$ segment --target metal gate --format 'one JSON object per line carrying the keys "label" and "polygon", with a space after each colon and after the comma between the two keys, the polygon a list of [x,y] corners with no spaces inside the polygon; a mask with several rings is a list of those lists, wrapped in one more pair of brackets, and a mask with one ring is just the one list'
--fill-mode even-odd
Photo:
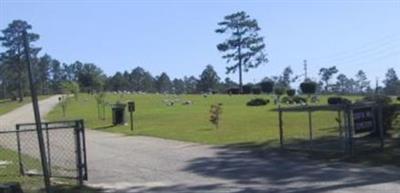
{"label": "metal gate", "polygon": [[[84,120],[74,120],[72,121],[44,122],[42,124],[45,146],[47,163],[50,177],[54,179],[55,178],[76,179],[82,185],[83,181],[88,179],[85,135]],[[30,176],[43,175],[40,162],[36,161],[32,161],[32,159],[40,160],[40,154],[38,148],[38,143],[36,135],[36,123],[31,123],[27,124],[16,124],[16,142],[19,164],[19,170],[21,175]]]}

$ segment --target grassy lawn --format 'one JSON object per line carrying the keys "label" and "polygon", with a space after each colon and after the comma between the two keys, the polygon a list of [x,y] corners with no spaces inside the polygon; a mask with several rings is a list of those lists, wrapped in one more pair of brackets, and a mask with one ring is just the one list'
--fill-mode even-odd
{"label": "grassy lawn", "polygon": [[[106,101],[111,104],[119,100],[125,102],[131,100],[136,101],[136,111],[134,114],[134,131],[130,132],[130,125],[113,127],[111,124],[111,107],[106,107],[106,120],[99,120],[98,117],[95,97],[85,94],[81,94],[78,101],[70,97],[66,117],[62,117],[62,111],[60,106],[56,107],[47,117],[48,120],[79,119],[84,118],[87,127],[92,129],[110,132],[122,133],[128,135],[140,135],[211,144],[258,143],[262,143],[266,141],[276,141],[279,135],[278,130],[278,113],[272,110],[278,106],[271,103],[266,106],[256,107],[249,107],[244,104],[252,98],[259,97],[268,98],[272,101],[271,96],[263,95],[213,95],[206,97],[199,95],[180,95],[176,97],[169,95],[122,95],[107,94]],[[290,136],[307,136],[308,126],[308,119],[306,113],[289,113],[284,116],[285,135]],[[318,112],[314,114],[315,135],[336,135],[338,134],[330,128],[338,127],[335,120],[337,112]],[[223,103],[223,111],[220,126],[217,130],[209,121],[209,116],[210,104]],[[174,106],[167,106],[163,100],[180,99]],[[193,101],[193,105],[182,105],[181,103],[186,100]],[[320,104],[326,104],[327,96],[323,96],[320,100]],[[355,101],[358,97],[348,97]]]}
{"label": "grassy lawn", "polygon": [[[2,115],[15,109],[31,102],[31,98],[29,97],[25,97],[23,102],[16,101],[12,101],[8,99],[4,99],[0,100],[0,115]],[[45,99],[49,97],[51,97],[47,95],[45,96],[39,96],[39,100]]]}
{"label": "grassy lawn", "polygon": [[[101,131],[119,133],[130,135],[139,135],[148,136],[209,144],[224,145],[235,148],[249,148],[257,150],[274,149],[279,145],[278,113],[274,109],[278,107],[271,103],[265,106],[255,107],[249,107],[244,104],[251,99],[257,97],[268,98],[273,101],[270,95],[240,95],[236,96],[216,95],[205,97],[201,95],[181,95],[177,97],[170,95],[123,95],[107,94],[106,101],[111,104],[119,101],[126,102],[132,100],[136,101],[136,111],[134,115],[134,132],[130,131],[129,125],[115,127],[111,125],[111,107],[106,107],[106,120],[98,120],[97,105],[94,96],[82,94],[78,101],[70,97],[67,108],[67,115],[63,118],[61,107],[57,106],[46,118],[52,120],[84,119],[87,128]],[[344,157],[340,154],[334,153],[321,153],[313,152],[305,154],[313,158],[336,161],[340,159],[346,161],[376,165],[388,164],[400,166],[396,160],[400,159],[400,146],[396,140],[389,141],[383,154],[375,148],[371,149],[376,152],[363,153],[350,157]],[[338,151],[343,150],[338,137],[337,112],[313,112],[313,130],[314,146],[324,150],[327,139],[334,139],[334,143],[325,147]],[[286,144],[294,146],[303,145],[309,136],[308,117],[307,113],[294,113],[284,113],[284,132]],[[216,129],[209,121],[210,104],[223,103],[220,127]],[[167,106],[163,101],[176,98],[182,100],[173,106]],[[327,104],[328,96],[321,96],[319,104]],[[181,105],[184,100],[191,100],[193,105]],[[353,101],[362,98],[357,96],[346,96]],[[375,146],[380,143],[372,142]]]}
{"label": "grassy lawn", "polygon": [[[31,193],[29,192],[36,193],[41,187],[42,179],[39,177],[28,177],[20,176],[19,173],[18,158],[16,153],[10,150],[0,148],[0,162],[4,162],[0,166],[0,183],[19,182],[21,185],[24,191]],[[31,159],[30,162],[37,162],[39,165],[39,162]],[[8,163],[3,164],[6,162]]]}
{"label": "grassy lawn", "polygon": [[[0,183],[13,183],[18,182],[22,188],[25,193],[44,193],[43,188],[44,186],[42,177],[23,176],[19,175],[19,171],[18,160],[17,154],[13,151],[5,149],[0,147]],[[100,190],[90,188],[86,187],[79,187],[72,185],[68,185],[72,183],[68,181],[62,181],[64,183],[54,184],[52,188],[54,193],[93,193],[100,192]],[[38,160],[25,156],[24,157],[24,161],[39,166],[36,168],[40,168],[40,163]]]}

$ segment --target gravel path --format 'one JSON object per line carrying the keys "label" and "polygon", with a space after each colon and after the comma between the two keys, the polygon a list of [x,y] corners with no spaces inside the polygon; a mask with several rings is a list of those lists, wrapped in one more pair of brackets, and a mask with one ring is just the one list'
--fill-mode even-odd
{"label": "gravel path", "polygon": [[[330,164],[304,158],[293,154],[289,155],[275,152],[253,152],[222,147],[205,145],[147,137],[137,136],[133,137],[88,130],[87,135],[87,140],[89,172],[89,180],[87,184],[91,186],[104,188],[105,192],[116,193],[226,193],[262,193],[266,192],[281,193],[285,192],[292,193],[296,192],[313,193],[327,192],[332,193],[346,193],[355,192],[372,193],[381,192],[396,193],[400,192],[400,169],[392,167],[368,167],[338,162]],[[30,122],[34,119],[30,113],[28,105],[0,117],[0,124],[7,125],[12,125],[18,122]],[[41,102],[42,113],[48,112],[57,102],[57,97],[53,97]]]}

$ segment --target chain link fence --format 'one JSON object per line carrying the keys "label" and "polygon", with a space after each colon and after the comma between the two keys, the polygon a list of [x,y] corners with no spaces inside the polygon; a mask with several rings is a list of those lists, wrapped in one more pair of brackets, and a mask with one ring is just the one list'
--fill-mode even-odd
{"label": "chain link fence", "polygon": [[341,114],[333,111],[322,111],[320,112],[313,112],[310,114],[307,112],[292,112],[286,113],[282,116],[283,122],[283,145],[286,149],[301,150],[326,151],[329,152],[345,152],[345,139],[343,126],[340,123]]}
{"label": "chain link fence", "polygon": [[[57,185],[74,182],[78,181],[80,183],[87,178],[87,172],[86,161],[84,128],[83,121],[79,120],[77,121],[49,122],[42,124],[45,146],[47,163],[52,184]],[[17,182],[21,184],[25,192],[39,192],[44,188],[43,181],[43,176],[35,124],[17,124],[16,129],[4,130],[0,131],[0,183]]]}
{"label": "chain link fence", "polygon": [[384,123],[385,119],[383,116],[382,105],[372,103],[368,104],[339,105],[301,106],[289,107],[278,109],[279,114],[281,146],[287,149],[301,150],[322,151],[336,153],[363,154],[375,151],[382,151],[385,145]]}

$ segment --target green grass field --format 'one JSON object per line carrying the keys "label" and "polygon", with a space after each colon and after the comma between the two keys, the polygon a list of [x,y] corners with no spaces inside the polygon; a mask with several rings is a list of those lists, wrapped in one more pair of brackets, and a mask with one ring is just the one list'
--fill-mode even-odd
{"label": "green grass field", "polygon": [[[24,176],[20,175],[19,171],[18,158],[17,153],[11,150],[5,149],[0,147],[0,184],[7,183],[13,183],[18,182],[25,193],[44,193],[43,177],[38,176]],[[53,184],[52,188],[54,193],[80,193],[82,192],[87,193],[91,193],[100,192],[100,190],[92,188],[86,187],[78,187],[70,180],[64,180],[61,184],[58,179],[58,182]],[[40,169],[40,161],[32,158],[28,156],[23,156],[25,163],[29,162],[31,166],[32,165],[36,165]]]}
{"label": "green grass field", "polygon": [[[271,96],[263,95],[213,95],[206,97],[199,95],[180,95],[176,97],[169,95],[122,95],[107,94],[106,101],[111,104],[120,101],[126,102],[132,100],[136,101],[136,111],[134,114],[134,131],[130,132],[130,125],[113,127],[111,124],[111,107],[106,107],[106,120],[98,120],[97,105],[93,95],[81,94],[78,101],[70,97],[67,108],[67,115],[63,118],[61,107],[57,106],[46,118],[50,120],[77,119],[84,119],[87,128],[103,131],[121,133],[129,135],[136,135],[153,136],[163,138],[211,144],[259,143],[270,141],[277,141],[278,137],[278,113],[272,110],[278,106],[271,103],[266,106],[254,107],[249,107],[244,104],[251,99],[256,97],[269,98],[272,102]],[[308,136],[308,119],[306,113],[287,113],[284,117],[285,136]],[[314,114],[315,135],[337,135],[337,132],[331,129],[337,126],[335,119],[337,114],[336,112],[318,112]],[[223,111],[220,126],[217,130],[209,121],[209,116],[210,104],[223,103]],[[163,100],[180,99],[174,106],[167,106]],[[186,100],[193,101],[193,105],[182,105],[181,103]],[[320,104],[326,104],[327,96],[323,96],[320,100]],[[348,97],[354,100],[360,97]]]}
{"label": "green grass field", "polygon": [[[0,115],[2,115],[15,109],[31,102],[31,98],[29,97],[25,97],[23,102],[16,101],[12,101],[8,99],[0,100]],[[39,100],[41,100],[50,97],[48,96],[39,96]]]}
{"label": "green grass field", "polygon": [[[24,190],[24,191],[29,192],[35,193],[38,192],[41,187],[42,182],[40,177],[28,177],[20,176],[19,174],[18,157],[16,153],[10,150],[0,148],[0,161],[4,163],[4,164],[0,166],[0,183],[2,183],[19,182]],[[41,163],[37,161],[32,159],[27,158],[31,163],[35,163],[39,164]]]}

